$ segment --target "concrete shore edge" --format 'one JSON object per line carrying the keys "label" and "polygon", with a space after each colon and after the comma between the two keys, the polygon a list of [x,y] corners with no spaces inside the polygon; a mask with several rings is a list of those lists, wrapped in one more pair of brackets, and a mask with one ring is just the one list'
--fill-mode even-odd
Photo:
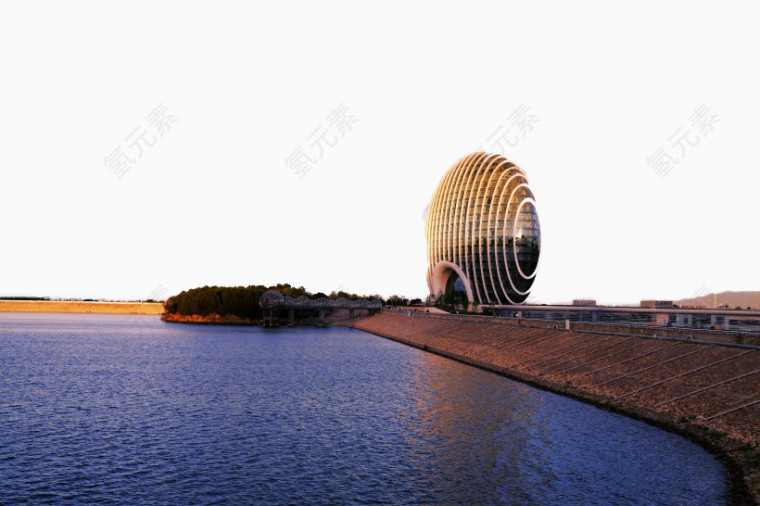
{"label": "concrete shore edge", "polygon": [[729,482],[727,497],[728,504],[747,505],[760,505],[760,487],[758,471],[739,449],[745,445],[741,442],[725,437],[717,439],[698,425],[682,422],[675,418],[649,409],[616,402],[604,396],[594,395],[572,386],[548,381],[485,361],[476,359],[439,347],[420,343],[397,334],[363,327],[360,320],[347,326],[360,330],[472,366],[518,381],[543,390],[569,397],[582,402],[644,422],[659,428],[682,436],[701,446],[717,457],[725,466],[728,474]]}

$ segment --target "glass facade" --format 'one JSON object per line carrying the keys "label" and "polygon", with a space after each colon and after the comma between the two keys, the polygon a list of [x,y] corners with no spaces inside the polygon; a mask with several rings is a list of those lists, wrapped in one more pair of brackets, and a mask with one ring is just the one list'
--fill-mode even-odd
{"label": "glass facade", "polygon": [[469,301],[481,304],[521,304],[527,298],[535,276],[540,254],[540,228],[535,201],[524,172],[501,155],[478,152],[461,159],[445,174],[432,198],[426,217],[425,227],[429,265],[428,279],[431,295],[438,297],[457,286],[458,293],[466,292]]}

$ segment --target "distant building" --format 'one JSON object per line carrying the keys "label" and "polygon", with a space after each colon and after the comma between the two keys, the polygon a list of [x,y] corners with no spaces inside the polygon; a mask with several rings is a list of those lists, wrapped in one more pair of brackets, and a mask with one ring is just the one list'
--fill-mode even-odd
{"label": "distant building", "polygon": [[672,300],[668,301],[669,300],[642,300],[639,307],[646,308],[669,309],[674,307],[674,304]]}
{"label": "distant building", "polygon": [[527,299],[536,274],[540,250],[540,229],[535,200],[524,171],[501,155],[477,152],[461,159],[446,172],[434,194],[425,217],[425,228],[429,266],[427,280],[431,296],[437,298],[444,296],[453,303],[470,304],[522,304]]}
{"label": "distant building", "polygon": [[573,300],[572,305],[575,306],[593,307],[596,306],[596,300],[590,299],[575,299],[577,300]]}

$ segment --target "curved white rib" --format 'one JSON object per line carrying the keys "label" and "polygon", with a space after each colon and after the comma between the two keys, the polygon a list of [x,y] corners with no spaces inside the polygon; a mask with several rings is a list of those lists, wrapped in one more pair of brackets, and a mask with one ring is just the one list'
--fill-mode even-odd
{"label": "curved white rib", "polygon": [[[529,202],[535,211],[537,207],[523,170],[500,155],[477,152],[462,158],[447,171],[432,197],[425,223],[428,262],[427,279],[432,296],[438,296],[435,290],[445,290],[445,280],[436,279],[436,266],[442,262],[457,266],[459,270],[448,269],[461,277],[468,287],[468,297],[472,302],[501,304],[505,302],[512,304],[521,302],[510,297],[510,292],[521,299],[529,294],[538,266],[528,275],[521,269],[516,241],[517,221],[524,206]],[[512,239],[514,267],[510,266],[511,259],[507,258],[507,244]],[[520,188],[525,188],[521,202],[512,202]],[[524,291],[517,289],[515,275],[523,279],[517,284],[528,285]],[[509,288],[504,286],[504,276],[508,282]],[[536,224],[540,231],[540,224],[536,218]],[[540,234],[538,244],[540,256]]]}

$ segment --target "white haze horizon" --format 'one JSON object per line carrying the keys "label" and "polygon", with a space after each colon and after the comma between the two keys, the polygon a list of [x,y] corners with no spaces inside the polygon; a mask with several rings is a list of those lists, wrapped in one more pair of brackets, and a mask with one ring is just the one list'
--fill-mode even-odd
{"label": "white haze horizon", "polygon": [[444,173],[459,159],[480,149],[501,153],[525,170],[536,199],[542,231],[541,260],[529,302],[554,304],[588,297],[602,304],[636,304],[643,299],[675,300],[713,292],[760,290],[757,237],[759,164],[754,148],[760,132],[760,75],[753,64],[760,41],[756,3],[734,3],[711,9],[686,2],[646,2],[622,7],[603,2],[534,4],[474,2],[455,9],[439,3],[153,3],[137,1],[123,7],[96,2],[18,2],[0,6],[0,65],[4,76],[0,101],[0,207],[4,218],[0,270],[0,296],[46,296],[56,298],[147,299],[159,291],[166,296],[198,286],[290,283],[314,291],[425,297],[427,293],[423,213]]}

